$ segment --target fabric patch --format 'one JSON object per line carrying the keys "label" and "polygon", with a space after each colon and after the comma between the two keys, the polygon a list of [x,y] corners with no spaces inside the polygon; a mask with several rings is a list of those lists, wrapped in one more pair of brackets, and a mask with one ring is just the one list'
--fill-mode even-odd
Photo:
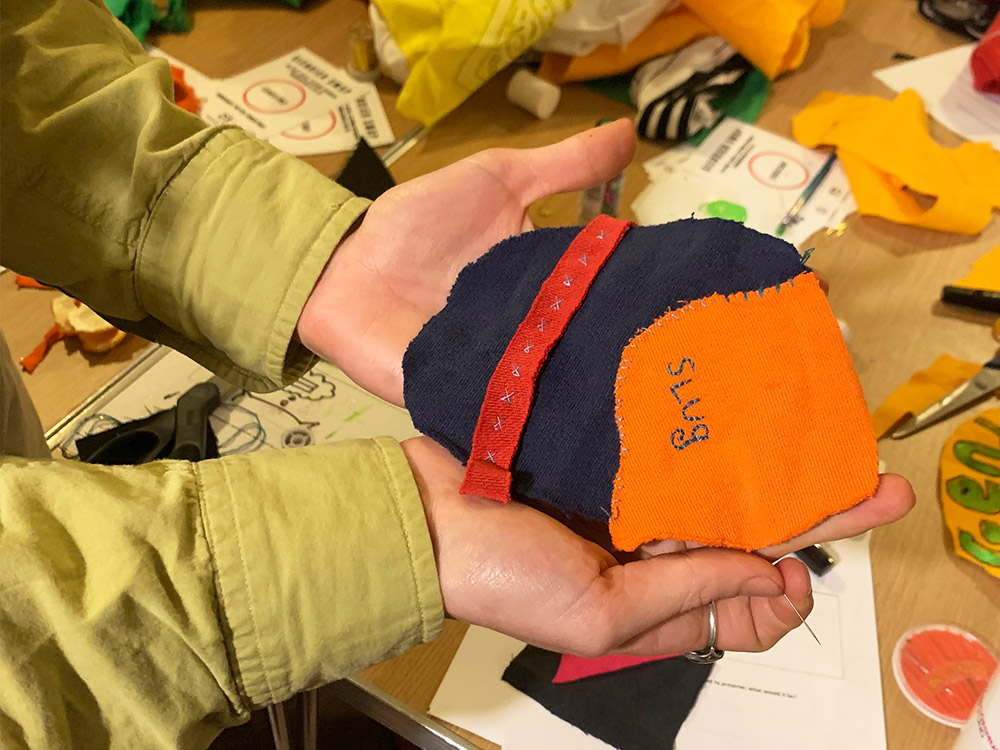
{"label": "fabric patch", "polygon": [[574,239],[541,287],[526,316],[514,334],[490,379],[473,438],[473,446],[460,492],[506,502],[510,500],[511,475],[510,470],[524,430],[534,396],[537,377],[548,355],[583,302],[593,281],[632,224],[601,214],[589,223]]}
{"label": "fabric patch", "polygon": [[[795,248],[784,241],[723,219],[690,219],[659,226],[639,226],[629,230],[593,282],[583,303],[540,369],[526,427],[511,467],[513,496],[542,500],[569,514],[607,523],[610,516],[612,488],[619,461],[619,438],[615,420],[614,388],[622,351],[639,329],[649,326],[665,311],[714,293],[733,294],[779,284],[801,273],[805,268]],[[409,346],[403,359],[405,404],[417,429],[436,440],[464,463],[468,460],[486,391],[496,367],[545,282],[581,228],[575,227],[534,230],[505,240],[460,272],[445,307],[425,325]]]}
{"label": "fabric patch", "polygon": [[600,657],[588,658],[567,654],[563,654],[560,659],[558,669],[552,680],[554,684],[570,682],[607,673],[615,672],[649,662],[673,657],[677,655],[649,656],[636,656],[624,654],[610,654]]}
{"label": "fabric patch", "polygon": [[553,680],[561,660],[560,654],[529,646],[513,659],[503,675],[503,680],[541,705],[557,717],[620,750],[660,750],[673,747],[676,736],[695,703],[697,697],[712,671],[713,666],[695,664],[682,657],[658,659],[620,671],[602,674],[571,682],[558,683]]}
{"label": "fabric patch", "polygon": [[616,388],[616,415],[621,438],[620,462],[613,493],[611,535],[617,549],[631,550],[653,539],[676,539],[751,550],[779,543],[873,495],[878,483],[877,449],[860,385],[836,321],[814,274],[804,273],[786,283],[746,294],[710,296],[664,314],[624,348]]}

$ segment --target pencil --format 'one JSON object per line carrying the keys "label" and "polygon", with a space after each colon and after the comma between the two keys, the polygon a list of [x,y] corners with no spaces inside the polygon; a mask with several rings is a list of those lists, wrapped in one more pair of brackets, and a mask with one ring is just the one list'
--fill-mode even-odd
{"label": "pencil", "polygon": [[792,223],[827,175],[833,164],[836,159],[836,152],[834,151],[828,157],[822,166],[817,172],[788,212],[780,222],[775,231],[776,237],[781,237],[784,233],[788,226]]}

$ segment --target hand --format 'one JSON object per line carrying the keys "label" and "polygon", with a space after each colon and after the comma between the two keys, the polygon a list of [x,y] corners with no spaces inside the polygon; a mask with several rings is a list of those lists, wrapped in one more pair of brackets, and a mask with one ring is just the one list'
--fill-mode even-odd
{"label": "hand", "polygon": [[498,149],[485,151],[389,190],[370,207],[359,228],[338,246],[301,312],[297,330],[300,340],[319,356],[334,363],[363,388],[398,405],[403,405],[402,358],[406,348],[427,320],[443,308],[459,271],[504,238],[533,229],[525,210],[534,201],[552,193],[582,189],[609,180],[631,162],[636,146],[632,123],[622,119],[543,148],[522,150]]}
{"label": "hand", "polygon": [[641,654],[672,654],[704,648],[708,639],[706,603],[717,601],[719,649],[741,651],[764,651],[801,623],[781,594],[785,592],[803,617],[812,609],[809,573],[798,560],[785,560],[773,565],[757,555],[736,551],[704,548],[620,564],[606,550],[577,536],[557,521],[516,501],[506,505],[457,493],[465,469],[444,449],[428,438],[415,438],[402,443],[422,496],[434,549],[445,609],[449,616],[502,632],[529,643],[564,653],[595,656],[610,652]]}
{"label": "hand", "polygon": [[[911,485],[905,478],[894,474],[882,474],[876,494],[851,508],[828,518],[807,531],[780,544],[758,550],[757,554],[772,560],[811,545],[857,535],[877,526],[888,524],[900,519],[914,506],[915,498]],[[664,554],[695,548],[700,545],[673,540],[660,540],[642,546],[642,553],[647,556]]]}

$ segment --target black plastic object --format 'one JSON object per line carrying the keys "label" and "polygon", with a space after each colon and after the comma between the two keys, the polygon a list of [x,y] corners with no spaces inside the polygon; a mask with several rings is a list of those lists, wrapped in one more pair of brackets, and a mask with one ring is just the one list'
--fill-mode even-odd
{"label": "black plastic object", "polygon": [[981,39],[1000,10],[1000,4],[983,0],[919,0],[919,12],[927,20],[947,30],[973,41]]}
{"label": "black plastic object", "polygon": [[397,184],[379,157],[367,142],[361,137],[356,148],[342,171],[335,181],[358,196],[374,200]]}
{"label": "black plastic object", "polygon": [[76,443],[80,461],[105,465],[131,465],[145,463],[168,457],[194,461],[219,456],[216,438],[207,418],[221,401],[219,390],[214,384],[204,383],[195,386],[180,397],[177,406],[142,419],[121,424],[109,430],[78,439]]}
{"label": "black plastic object", "polygon": [[174,434],[174,445],[167,458],[195,461],[205,458],[208,442],[209,423],[208,415],[222,403],[218,387],[211,383],[203,383],[193,387],[179,398],[175,408],[176,416],[176,424]]}
{"label": "black plastic object", "polygon": [[821,577],[830,571],[837,562],[822,545],[814,545],[795,551],[794,555],[800,559],[814,574]]}

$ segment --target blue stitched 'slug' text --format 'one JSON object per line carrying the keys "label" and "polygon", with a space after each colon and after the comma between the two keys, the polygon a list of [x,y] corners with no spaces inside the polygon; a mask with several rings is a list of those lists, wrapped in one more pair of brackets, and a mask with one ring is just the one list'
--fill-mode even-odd
{"label": "blue stitched 'slug' text", "polygon": [[[671,394],[681,408],[680,415],[684,421],[696,423],[690,427],[690,435],[687,437],[687,430],[683,427],[678,427],[672,431],[670,439],[672,447],[676,450],[683,450],[695,443],[707,440],[709,436],[709,426],[704,422],[705,416],[697,413],[696,405],[700,402],[700,397],[693,398],[686,401],[680,395],[680,390],[694,382],[695,362],[690,358],[684,356],[676,366],[668,363],[666,370],[668,374],[676,378],[681,378],[671,385],[669,389]],[[692,377],[683,378],[685,371],[688,366]]]}

